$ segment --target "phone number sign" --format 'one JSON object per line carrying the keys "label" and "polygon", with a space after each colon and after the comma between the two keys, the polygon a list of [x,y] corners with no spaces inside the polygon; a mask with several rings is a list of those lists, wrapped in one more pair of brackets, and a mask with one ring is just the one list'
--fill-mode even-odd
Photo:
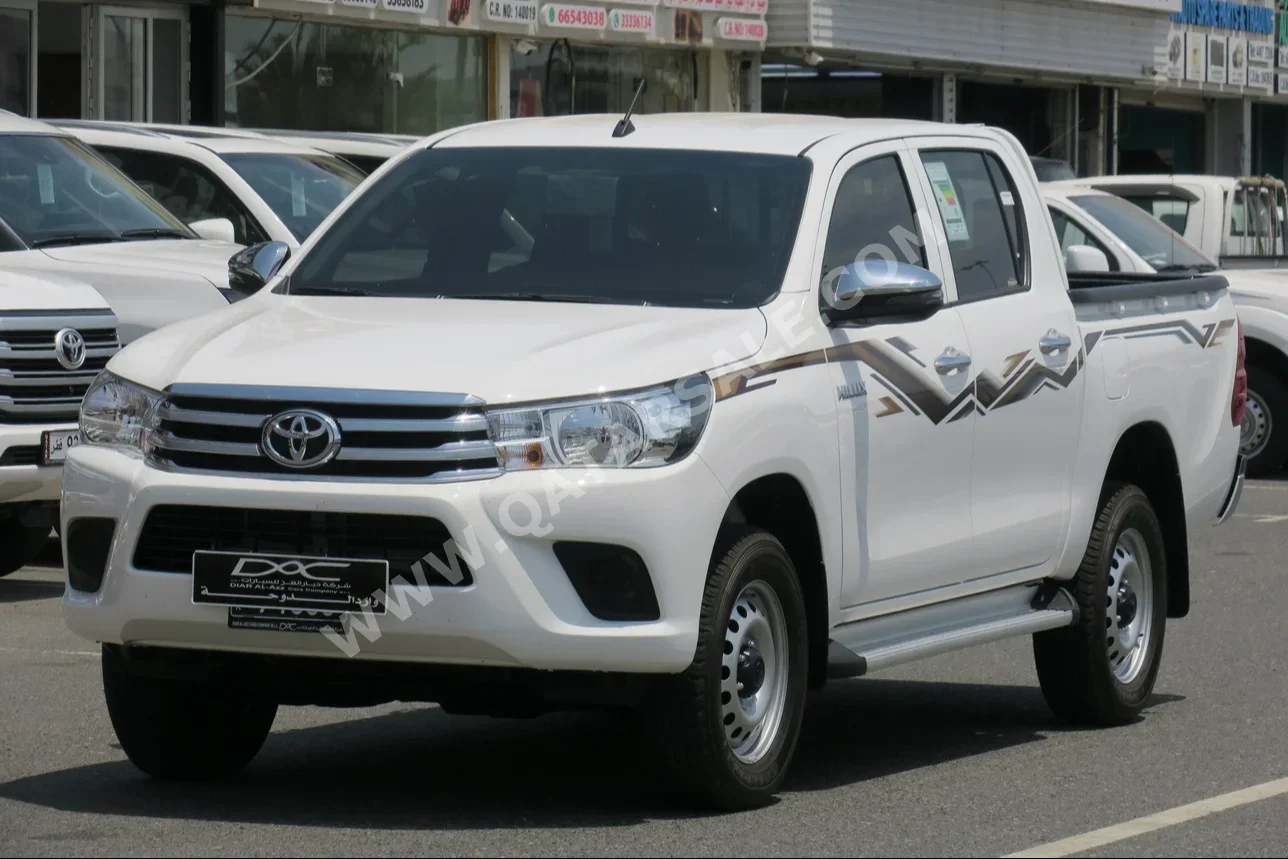
{"label": "phone number sign", "polygon": [[603,31],[608,25],[608,15],[604,8],[562,4],[547,4],[543,9],[543,21],[549,26]]}
{"label": "phone number sign", "polygon": [[637,11],[613,9],[610,14],[609,20],[611,29],[618,32],[647,33],[652,33],[655,25],[655,17],[652,11]]}

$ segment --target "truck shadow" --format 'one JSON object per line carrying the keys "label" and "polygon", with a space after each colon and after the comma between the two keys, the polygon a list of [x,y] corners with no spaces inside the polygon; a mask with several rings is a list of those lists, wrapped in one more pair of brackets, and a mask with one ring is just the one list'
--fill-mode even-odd
{"label": "truck shadow", "polygon": [[[433,708],[416,708],[375,717],[272,734],[257,760],[238,778],[222,783],[190,784],[152,782],[123,760],[44,773],[0,784],[0,797],[62,811],[164,819],[211,820],[323,827],[450,830],[634,825],[645,820],[694,816],[670,802],[648,764],[647,726],[623,717],[569,714],[519,722],[448,716]],[[830,789],[1038,741],[1058,728],[1035,688],[878,680],[839,684],[812,697],[788,792]]]}

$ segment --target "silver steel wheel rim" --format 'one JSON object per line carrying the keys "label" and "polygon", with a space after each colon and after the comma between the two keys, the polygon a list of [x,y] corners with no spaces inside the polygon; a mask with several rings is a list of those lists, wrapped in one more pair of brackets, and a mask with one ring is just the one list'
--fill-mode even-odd
{"label": "silver steel wheel rim", "polygon": [[1249,390],[1247,394],[1245,415],[1240,427],[1240,453],[1249,458],[1255,457],[1264,449],[1269,440],[1273,428],[1271,414],[1264,401],[1255,391]]}
{"label": "silver steel wheel rim", "polygon": [[721,667],[721,717],[727,741],[734,756],[744,764],[754,764],[766,755],[775,741],[785,713],[789,662],[785,617],[780,602],[772,588],[764,581],[753,581],[743,588],[734,603],[725,627],[725,637]]}
{"label": "silver steel wheel rim", "polygon": [[1120,534],[1111,560],[1107,583],[1106,646],[1110,666],[1119,681],[1127,685],[1137,678],[1147,662],[1154,610],[1152,594],[1153,585],[1150,559],[1144,538],[1138,530],[1128,528]]}

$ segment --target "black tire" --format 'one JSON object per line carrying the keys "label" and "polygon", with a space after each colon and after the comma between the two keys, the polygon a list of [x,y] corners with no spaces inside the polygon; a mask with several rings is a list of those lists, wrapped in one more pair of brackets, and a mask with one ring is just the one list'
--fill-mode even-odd
{"label": "black tire", "polygon": [[1267,436],[1258,452],[1247,461],[1247,474],[1251,477],[1262,477],[1274,475],[1281,470],[1288,458],[1288,387],[1277,373],[1259,366],[1248,366],[1249,404],[1250,411],[1260,404],[1267,414]]}
{"label": "black tire", "polygon": [[[1152,692],[1161,662],[1167,616],[1167,570],[1162,531],[1151,503],[1138,487],[1122,484],[1108,484],[1102,494],[1102,502],[1083,561],[1075,578],[1067,585],[1079,606],[1079,620],[1074,626],[1035,634],[1033,643],[1038,676],[1044,696],[1056,715],[1069,723],[1089,725],[1121,725],[1136,719]],[[1131,530],[1140,536],[1141,547],[1148,556],[1152,614],[1141,665],[1129,683],[1116,676],[1110,662],[1110,655],[1118,652],[1117,636],[1107,636],[1106,631],[1117,632],[1109,613],[1111,578],[1119,569],[1115,551],[1123,534]]]}
{"label": "black tire", "polygon": [[35,559],[48,541],[49,530],[47,526],[34,527],[24,526],[16,516],[0,520],[0,577],[6,576],[22,568]]}
{"label": "black tire", "polygon": [[[703,597],[698,642],[693,662],[683,674],[666,678],[651,710],[660,724],[653,727],[661,743],[660,758],[672,783],[679,787],[685,799],[701,807],[730,811],[758,807],[769,803],[785,778],[799,738],[806,697],[808,677],[808,639],[804,598],[792,561],[778,540],[765,531],[743,526],[724,527],[716,540]],[[726,630],[736,633],[735,603],[746,586],[757,581],[770,587],[782,610],[787,646],[785,697],[778,730],[760,758],[751,764],[736,757],[726,736],[724,718],[729,717],[722,697],[723,661],[733,647],[726,648]]]}
{"label": "black tire", "polygon": [[123,750],[135,766],[154,778],[177,780],[205,780],[229,777],[241,771],[257,754],[270,731],[276,714],[277,704],[235,685],[217,686],[197,681],[155,676],[136,671],[118,647],[105,645],[102,650],[102,675],[110,719]]}

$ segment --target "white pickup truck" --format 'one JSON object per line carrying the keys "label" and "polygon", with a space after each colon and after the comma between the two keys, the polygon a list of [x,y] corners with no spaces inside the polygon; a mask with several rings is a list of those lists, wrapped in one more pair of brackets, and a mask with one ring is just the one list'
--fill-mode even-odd
{"label": "white pickup truck", "polygon": [[1285,218],[1288,214],[1285,198],[1285,182],[1271,177],[1245,177],[1190,175],[1117,175],[1076,180],[1079,184],[1113,193],[1128,200],[1161,220],[1225,269],[1244,268],[1280,268],[1288,264],[1285,254]]}
{"label": "white pickup truck", "polygon": [[[1219,266],[1212,259],[1159,220],[1123,198],[1086,186],[1086,179],[1073,182],[1045,183],[1042,188],[1060,243],[1075,270],[1132,273],[1163,273],[1189,276],[1216,272]],[[1280,271],[1234,269],[1220,272],[1226,279],[1237,307],[1246,344],[1248,384],[1247,407],[1241,429],[1241,453],[1246,458],[1249,476],[1276,474],[1288,460],[1288,282]]]}
{"label": "white pickup truck", "polygon": [[99,294],[86,285],[54,277],[38,278],[0,270],[0,576],[7,575],[27,564],[47,542],[56,521],[62,463],[68,451],[79,442],[78,416],[81,397],[118,348],[115,317]]}
{"label": "white pickup truck", "polygon": [[[431,136],[385,164],[286,262],[268,246],[251,262],[264,288],[225,310],[161,330],[122,350],[87,394],[80,419],[85,441],[67,460],[62,512],[68,581],[63,614],[74,633],[101,644],[107,708],[125,753],[154,777],[215,777],[240,770],[257,754],[281,704],[357,705],[393,700],[438,702],[446,711],[527,714],[574,705],[635,706],[647,719],[628,736],[698,801],[730,809],[766,803],[782,783],[798,740],[809,687],[966,646],[1031,633],[1041,688],[1057,714],[1080,724],[1125,724],[1147,704],[1160,665],[1166,622],[1189,611],[1189,538],[1233,511],[1243,482],[1237,447],[1245,395],[1238,324],[1222,277],[1068,280],[1030,161],[1014,137],[993,129],[901,121],[706,114],[613,120],[591,116],[484,123]],[[515,222],[531,240],[512,245]]]}

